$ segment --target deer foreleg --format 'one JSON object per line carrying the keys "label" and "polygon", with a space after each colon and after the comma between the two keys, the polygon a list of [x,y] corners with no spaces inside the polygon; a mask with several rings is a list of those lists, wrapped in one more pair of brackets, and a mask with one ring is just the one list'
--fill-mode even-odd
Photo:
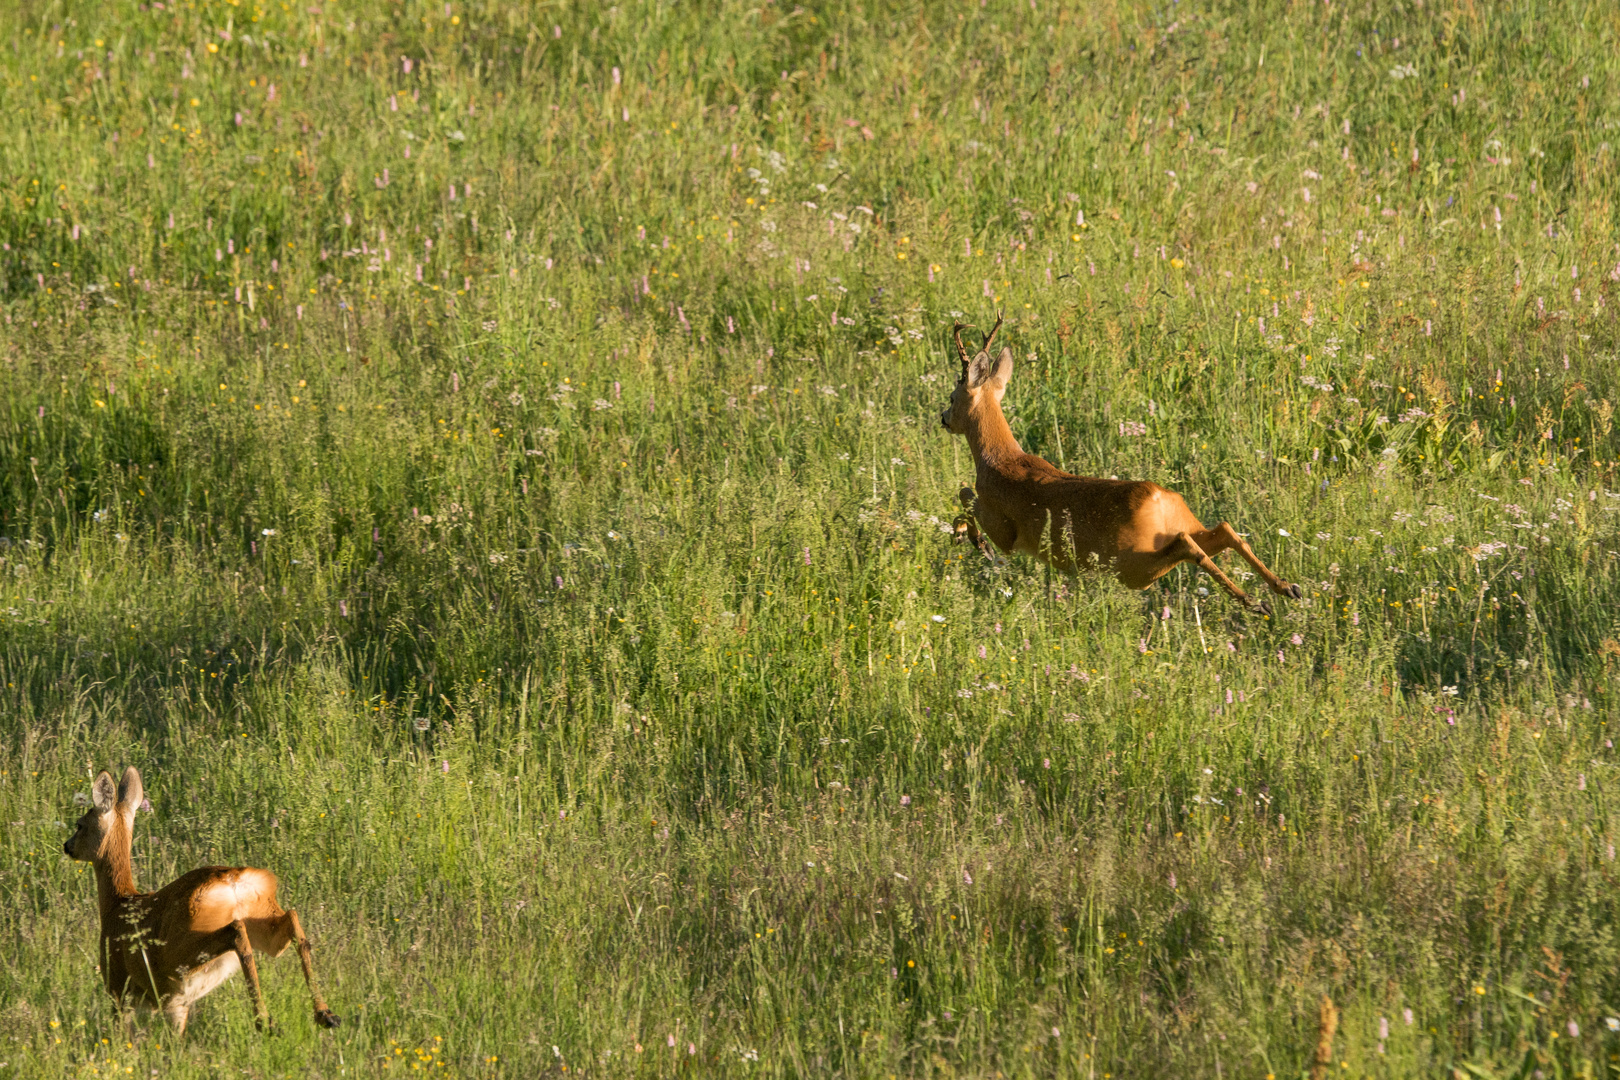
{"label": "deer foreleg", "polygon": [[1257,571],[1274,593],[1294,599],[1302,599],[1303,592],[1299,585],[1286,582],[1268,568],[1229,523],[1224,521],[1215,527],[1196,535],[1197,542],[1212,555],[1227,550],[1234,550]]}
{"label": "deer foreleg", "polygon": [[166,1018],[172,1027],[176,1038],[183,1038],[189,1015],[189,1003],[181,1001],[172,1001],[165,1004],[163,1011]]}
{"label": "deer foreleg", "polygon": [[322,1027],[335,1028],[341,1023],[341,1018],[331,1011],[320,992],[313,968],[311,949],[295,910],[287,910],[284,916],[284,921],[297,948],[307,985],[313,999],[315,1022]]}
{"label": "deer foreleg", "polygon": [[957,516],[953,522],[954,536],[959,539],[964,537],[987,558],[994,560],[994,556],[986,544],[978,526],[974,513],[978,497],[972,488],[964,487],[959,492],[959,500],[963,505],[965,512]]}
{"label": "deer foreleg", "polygon": [[953,522],[956,537],[960,539],[965,538],[987,558],[994,561],[995,556],[990,549],[978,527],[977,523],[971,514],[960,514]]}

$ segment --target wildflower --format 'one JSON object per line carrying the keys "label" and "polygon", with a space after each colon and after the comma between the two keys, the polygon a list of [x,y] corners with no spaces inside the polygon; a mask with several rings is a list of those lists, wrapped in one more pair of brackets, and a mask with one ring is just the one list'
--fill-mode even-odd
{"label": "wildflower", "polygon": [[1382,1040],[1389,1038],[1389,1022],[1387,1017],[1379,1016],[1379,1038]]}
{"label": "wildflower", "polygon": [[1411,1026],[1414,1022],[1414,1016],[1412,1008],[1407,1008],[1403,1010],[1403,1019],[1406,1026]]}
{"label": "wildflower", "polygon": [[1060,1030],[1056,1025],[1051,1029],[1052,1037],[1055,1038],[1060,1038],[1061,1036]]}
{"label": "wildflower", "polygon": [[1172,870],[1168,875],[1167,880],[1167,884],[1170,889],[1175,890],[1178,888],[1176,874]]}
{"label": "wildflower", "polygon": [[[667,1036],[666,1045],[670,1048],[674,1048],[676,1044],[676,1040],[673,1034]],[[616,83],[618,71],[614,69],[616,78],[615,78]]]}
{"label": "wildflower", "polygon": [[73,797],[74,804],[78,806],[89,806],[91,801],[87,795],[82,792],[76,792]]}
{"label": "wildflower", "polygon": [[1614,1017],[1606,1017],[1605,1024],[1611,1032],[1620,1032],[1620,1018]]}
{"label": "wildflower", "polygon": [[1043,758],[1043,769],[1049,770],[1051,767],[1051,763],[1049,758]]}
{"label": "wildflower", "polygon": [[448,760],[443,760],[441,764],[441,772],[444,774],[448,774],[450,768]]}
{"label": "wildflower", "polygon": [[1291,639],[1291,643],[1297,646],[1304,644],[1302,635],[1295,633]]}
{"label": "wildflower", "polygon": [[936,614],[930,617],[932,622],[939,624],[943,624],[946,620],[945,616]]}
{"label": "wildflower", "polygon": [[423,716],[415,719],[413,723],[415,730],[419,732],[423,732],[427,731],[430,725],[430,721],[429,717]]}
{"label": "wildflower", "polygon": [[1567,1022],[1567,1030],[1570,1038],[1579,1038],[1579,1028],[1577,1022],[1573,1019]]}
{"label": "wildflower", "polygon": [[974,884],[973,878],[968,870],[964,869],[963,874],[963,880],[965,885],[970,886]]}
{"label": "wildflower", "polygon": [[900,801],[900,805],[904,807],[910,805],[911,799],[909,795],[902,795]]}

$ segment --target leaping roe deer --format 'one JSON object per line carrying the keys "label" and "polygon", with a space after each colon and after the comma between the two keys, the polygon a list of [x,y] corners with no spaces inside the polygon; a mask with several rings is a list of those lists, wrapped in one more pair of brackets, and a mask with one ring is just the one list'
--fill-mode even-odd
{"label": "leaping roe deer", "polygon": [[325,1004],[315,982],[310,948],[295,911],[285,911],[276,903],[277,879],[270,871],[253,868],[202,867],[188,872],[154,894],[136,890],[131,857],[132,830],[137,807],[144,801],[140,772],[130,766],[115,790],[111,774],[103,770],[94,781],[91,805],[63,849],[73,859],[94,864],[101,924],[99,963],[106,988],[119,1003],[164,1012],[178,1035],[183,1033],[192,1005],[240,970],[244,972],[257,1026],[264,1031],[269,1021],[256,968],[256,953],[277,956],[295,942],[314,1003],[316,1024],[334,1029],[341,1021]]}
{"label": "leaping roe deer", "polygon": [[1300,599],[1303,591],[1274,574],[1226,521],[1209,530],[1190,512],[1181,496],[1149,481],[1132,481],[1073,476],[1020,449],[1000,406],[1014,365],[1010,348],[993,361],[989,348],[1002,322],[1000,315],[981,349],[971,359],[960,335],[967,326],[957,323],[954,332],[962,373],[940,420],[949,433],[966,436],[976,462],[975,489],[963,488],[960,497],[969,514],[957,524],[978,547],[980,528],[1001,551],[1031,555],[1069,574],[1092,565],[1109,570],[1128,588],[1142,590],[1183,562],[1195,562],[1248,609],[1270,614],[1270,603],[1250,597],[1215,564],[1213,556],[1235,549],[1279,596]]}

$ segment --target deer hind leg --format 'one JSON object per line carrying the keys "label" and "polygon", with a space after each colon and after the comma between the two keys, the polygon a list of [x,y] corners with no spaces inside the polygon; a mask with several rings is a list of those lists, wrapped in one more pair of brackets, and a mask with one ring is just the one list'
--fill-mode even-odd
{"label": "deer hind leg", "polygon": [[295,910],[286,910],[283,924],[297,948],[306,983],[312,997],[314,1006],[314,1020],[318,1025],[329,1029],[338,1027],[342,1019],[329,1008],[319,989],[313,967],[312,951]]}
{"label": "deer hind leg", "polygon": [[269,1027],[270,1018],[264,1000],[257,970],[254,951],[246,924],[238,918],[228,927],[233,933],[232,946],[238,957],[255,1015],[255,1025],[262,1032]]}
{"label": "deer hind leg", "polygon": [[1221,587],[1237,600],[1251,610],[1269,614],[1271,609],[1268,603],[1251,598],[1223,572],[1193,535],[1182,531],[1168,544],[1157,551],[1146,553],[1128,553],[1119,557],[1116,563],[1119,578],[1128,588],[1143,589],[1181,563],[1194,562],[1211,575]]}
{"label": "deer hind leg", "polygon": [[1195,540],[1212,556],[1226,550],[1234,550],[1258,572],[1273,592],[1280,596],[1298,599],[1303,598],[1303,592],[1299,585],[1286,582],[1270,570],[1228,523],[1223,521],[1213,528],[1194,535]]}

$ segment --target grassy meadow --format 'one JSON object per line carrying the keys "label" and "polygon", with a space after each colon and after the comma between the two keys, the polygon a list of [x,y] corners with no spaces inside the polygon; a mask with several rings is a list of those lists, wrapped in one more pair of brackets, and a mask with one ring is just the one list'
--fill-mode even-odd
{"label": "grassy meadow", "polygon": [[[564,4],[483,0],[49,0],[0,13],[0,526],[0,1077],[697,1076],[1291,1078],[1311,1069],[1322,994],[1341,1011],[1329,1076],[1604,1077],[1620,1076],[1620,686],[1620,321],[1620,7],[1586,0],[1259,0]],[[956,376],[951,322],[992,322],[1018,357],[1006,404],[1023,447],[1075,473],[1150,478],[1182,493],[1206,524],[1229,519],[1306,598],[1250,617],[1188,566],[1145,593],[981,555],[947,535],[974,462],[937,419]],[[140,766],[153,812],[138,816],[135,865],[143,889],[205,863],[271,867],[308,930],[340,1030],[316,1030],[294,955],[260,964],[279,1037],[258,1037],[240,978],[198,1005],[182,1042],[151,1020],[127,1027],[97,980],[94,875],[60,850],[97,769]]]}

